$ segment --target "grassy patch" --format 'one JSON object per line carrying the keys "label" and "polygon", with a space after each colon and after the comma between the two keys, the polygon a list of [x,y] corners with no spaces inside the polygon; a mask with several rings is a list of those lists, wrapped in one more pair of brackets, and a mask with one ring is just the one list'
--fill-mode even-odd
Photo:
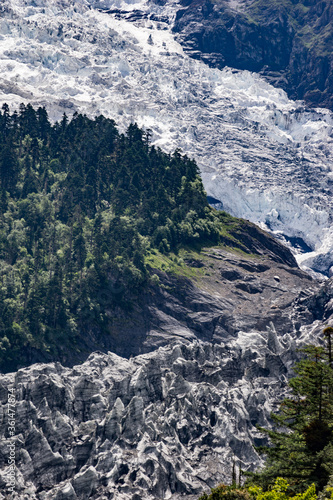
{"label": "grassy patch", "polygon": [[[176,253],[171,252],[167,255],[155,250],[150,251],[146,256],[145,261],[147,265],[151,268],[178,276],[186,277],[192,279],[200,278],[208,274],[206,266],[204,263],[208,258],[200,252],[189,248],[188,249],[182,248]],[[197,267],[196,262],[202,262],[203,266],[201,267]]]}

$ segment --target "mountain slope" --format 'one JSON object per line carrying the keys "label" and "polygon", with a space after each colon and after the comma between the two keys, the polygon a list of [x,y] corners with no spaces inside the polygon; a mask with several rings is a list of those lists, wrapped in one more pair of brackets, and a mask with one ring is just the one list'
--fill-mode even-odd
{"label": "mountain slope", "polygon": [[304,99],[309,105],[326,107],[332,109],[333,105],[332,96],[332,63],[333,41],[332,35],[333,5],[331,1],[327,2],[314,0],[299,1],[251,0],[234,2],[230,1],[200,1],[196,0],[192,2],[182,1],[182,8],[178,12],[173,30],[180,35],[180,39],[192,57],[202,58],[212,66],[222,68],[226,66],[258,72],[275,85],[285,90],[292,99]]}
{"label": "mountain slope", "polygon": [[161,5],[149,2],[131,3],[96,2],[85,0],[73,4],[48,0],[47,4],[20,0],[7,0],[2,5],[0,24],[0,85],[2,102],[18,106],[20,102],[47,105],[51,118],[60,118],[63,112],[83,111],[92,117],[102,113],[116,120],[124,131],[132,120],[153,131],[152,141],[170,152],[179,147],[191,157],[195,157],[201,170],[206,190],[223,203],[225,209],[237,216],[246,218],[279,235],[293,248],[301,265],[327,275],[333,262],[332,249],[332,114],[326,110],[308,110],[302,103],[290,101],[284,92],[274,88],[254,73],[209,68],[204,62],[191,59],[175,39],[172,29],[180,5],[171,1]]}
{"label": "mountain slope", "polygon": [[[174,2],[159,4],[79,0],[7,0],[1,4],[0,31],[1,96],[18,114],[3,108],[4,139],[18,128],[27,133],[14,135],[12,148],[1,148],[0,166],[12,165],[16,184],[2,167],[1,274],[1,318],[13,340],[24,339],[14,357],[2,359],[7,371],[38,361],[59,360],[63,363],[37,364],[0,376],[0,400],[6,404],[9,388],[16,387],[17,426],[14,438],[8,438],[8,416],[1,405],[0,495],[5,496],[8,443],[15,441],[17,473],[16,497],[42,500],[86,498],[127,500],[196,497],[221,480],[230,481],[233,459],[247,469],[261,463],[251,443],[263,444],[254,425],[269,425],[269,414],[284,393],[299,346],[316,339],[323,326],[332,321],[333,279],[321,283],[299,269],[290,251],[255,225],[209,209],[194,162],[175,149],[179,147],[197,160],[213,203],[261,224],[293,247],[298,261],[328,276],[332,263],[332,115],[329,111],[308,109],[249,71],[218,70],[190,58],[173,36],[172,27],[180,5]],[[62,120],[57,124],[47,124],[43,107],[33,128],[21,118],[32,109],[27,102],[46,106],[52,118]],[[186,180],[175,178],[176,190],[166,182],[174,165]],[[106,141],[98,131],[98,123],[110,132]],[[81,149],[75,154],[69,153],[77,139]],[[146,127],[146,133],[130,124],[133,120]],[[49,140],[39,135],[45,123]],[[74,114],[72,125],[61,114]],[[179,247],[181,233],[190,240]],[[120,127],[102,117],[101,113],[116,120]],[[204,213],[197,217],[189,210],[198,208]],[[176,207],[186,207],[179,219]],[[93,137],[100,148],[91,147]],[[94,119],[75,114],[78,110]],[[83,123],[85,134],[77,133]]]}
{"label": "mountain slope", "polygon": [[0,376],[0,398],[3,403],[14,392],[16,423],[14,437],[10,437],[8,410],[0,411],[0,489],[6,494],[8,444],[15,442],[16,472],[15,498],[56,499],[114,498],[121,500],[195,497],[219,480],[229,480],[233,457],[248,470],[261,463],[251,444],[263,442],[254,425],[268,425],[268,415],[285,390],[292,363],[297,359],[296,347],[316,337],[327,321],[332,321],[332,279],[322,285],[300,269],[289,250],[255,225],[209,208],[195,162],[177,152],[169,156],[148,143],[150,136],[132,124],[124,135],[118,133],[113,121],[100,116],[93,121],[79,114],[51,126],[44,108],[35,111],[30,105],[11,115],[5,106],[0,116],[0,253],[1,259],[0,314],[1,369],[10,370],[39,361],[52,361]]}
{"label": "mountain slope", "polygon": [[[191,308],[183,305],[177,289],[195,290],[190,280],[174,282],[170,300],[161,300],[159,307],[151,300],[152,284],[158,285],[159,275],[153,276],[154,270],[167,271],[176,277],[203,278],[209,294],[219,274],[214,265],[214,256],[202,253],[202,248],[217,246],[258,260],[251,263],[244,263],[245,269],[259,274],[272,268],[263,281],[235,270],[236,286],[248,294],[264,294],[279,263],[294,272],[297,291],[303,282],[307,285],[311,278],[297,270],[297,263],[289,250],[251,223],[234,218],[209,206],[196,163],[177,151],[170,156],[150,144],[150,134],[131,124],[125,134],[119,134],[113,120],[99,116],[92,120],[76,113],[70,122],[65,115],[61,121],[51,125],[45,109],[21,105],[18,113],[10,114],[6,105],[0,113],[0,255],[1,262],[0,309],[0,365],[3,370],[12,370],[38,360],[58,360],[70,365],[85,358],[94,349],[109,349],[127,356],[155,348],[156,344],[150,342],[153,328],[161,329],[163,311],[172,300],[178,301],[177,311],[182,310],[180,321],[190,336],[208,335],[213,324],[215,334],[226,304],[216,304],[209,295],[207,300],[215,311],[206,335],[195,321],[186,326],[186,315],[191,315]],[[191,301],[200,303],[200,291],[194,291]],[[127,333],[132,329],[137,331],[128,340]],[[174,328],[170,326],[167,337],[174,335]],[[279,287],[273,287],[279,296]]]}
{"label": "mountain slope", "polygon": [[2,369],[10,370],[39,361],[51,361],[47,364],[35,364],[0,377],[0,401],[6,403],[10,394],[16,394],[14,436],[5,403],[1,405],[0,495],[7,495],[8,451],[15,446],[16,483],[15,499],[127,499],[194,498],[220,480],[230,481],[233,460],[244,469],[252,469],[261,463],[251,443],[264,443],[255,425],[269,425],[269,414],[286,390],[297,347],[316,337],[327,321],[332,321],[333,280],[320,283],[298,268],[295,258],[285,246],[252,223],[209,208],[195,162],[178,152],[168,155],[151,145],[149,134],[130,124],[125,134],[119,134],[113,121],[100,116],[92,120],[76,113],[70,122],[65,115],[60,122],[50,125],[45,109],[21,105],[19,112],[11,114],[5,105],[0,116],[0,240],[1,274],[0,299],[1,316],[0,331]]}

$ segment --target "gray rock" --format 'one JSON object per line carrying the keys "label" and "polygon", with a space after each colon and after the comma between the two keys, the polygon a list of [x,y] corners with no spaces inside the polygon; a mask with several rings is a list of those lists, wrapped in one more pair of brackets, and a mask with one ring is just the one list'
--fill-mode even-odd
{"label": "gray rock", "polygon": [[221,68],[225,66],[259,72],[271,83],[286,90],[292,98],[304,99],[311,105],[327,107],[332,108],[332,64],[327,52],[322,48],[301,43],[298,30],[307,25],[308,37],[315,35],[320,39],[333,22],[332,11],[328,5],[311,0],[306,2],[307,9],[301,12],[293,8],[286,10],[279,4],[270,4],[269,9],[264,9],[262,4],[255,9],[251,0],[239,2],[222,2],[217,5],[203,0],[199,2],[188,1],[177,13],[174,29],[188,54],[194,58],[203,60],[211,66]]}
{"label": "gray rock", "polygon": [[95,487],[97,480],[98,476],[94,467],[91,466],[83,472],[78,473],[74,478],[73,482],[73,486],[76,494],[79,499],[85,499],[90,497]]}

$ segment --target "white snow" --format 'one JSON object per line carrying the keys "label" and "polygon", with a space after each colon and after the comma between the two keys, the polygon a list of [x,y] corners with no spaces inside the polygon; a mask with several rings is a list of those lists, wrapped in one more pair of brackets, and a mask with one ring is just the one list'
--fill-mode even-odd
{"label": "white snow", "polygon": [[197,159],[207,192],[224,203],[225,210],[258,223],[279,235],[302,238],[313,252],[301,253],[296,249],[298,261],[303,266],[327,274],[333,263],[332,198],[333,166],[332,112],[321,109],[307,109],[302,102],[291,102],[284,92],[271,86],[254,73],[226,68],[222,71],[207,67],[203,62],[189,59],[170,30],[178,7],[176,0],[160,6],[148,1],[99,0],[5,0],[0,7],[0,101],[16,107],[22,102],[46,106],[52,119],[59,119],[64,111],[70,115],[77,110],[92,116],[102,113],[113,118],[123,131],[132,121],[152,130],[154,143],[169,152],[178,148]]}

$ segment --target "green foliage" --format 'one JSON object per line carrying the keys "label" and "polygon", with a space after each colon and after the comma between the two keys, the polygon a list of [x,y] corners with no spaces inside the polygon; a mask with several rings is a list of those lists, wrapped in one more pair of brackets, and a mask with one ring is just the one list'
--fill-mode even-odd
{"label": "green foliage", "polygon": [[243,487],[227,486],[223,484],[211,490],[209,495],[205,494],[201,496],[199,500],[316,500],[317,498],[315,486],[314,484],[310,485],[304,493],[300,493],[294,496],[290,495],[290,486],[286,480],[278,476],[271,488],[265,491],[259,486],[251,486],[247,488]]}
{"label": "green foliage", "polygon": [[333,474],[331,474],[330,479],[327,485],[322,492],[320,492],[318,496],[318,500],[332,500],[333,498]]}
{"label": "green foliage", "polygon": [[301,350],[306,355],[295,367],[296,376],[289,382],[292,392],[291,397],[285,399],[280,406],[280,413],[272,416],[275,422],[275,429],[271,430],[260,429],[269,436],[271,446],[257,449],[267,455],[267,463],[263,470],[253,475],[251,480],[267,489],[278,476],[282,475],[287,478],[295,492],[301,492],[313,483],[319,491],[325,487],[333,470],[333,376],[331,342],[331,337],[333,330],[328,328],[324,330],[327,340],[327,347],[308,346]]}
{"label": "green foliage", "polygon": [[146,257],[154,248],[164,255],[176,251],[183,245],[218,243],[223,235],[226,215],[209,208],[196,163],[177,151],[171,156],[150,145],[150,133],[139,129],[135,124],[130,125],[126,134],[119,134],[113,121],[100,116],[92,120],[76,113],[70,122],[65,114],[59,123],[50,124],[46,110],[21,104],[19,113],[10,114],[8,106],[4,105],[0,114],[0,369],[15,370],[21,363],[30,363],[37,351],[45,353],[46,359],[64,359],[65,352],[76,349],[81,336],[108,332],[115,309],[129,310],[149,281]]}
{"label": "green foliage", "polygon": [[321,9],[318,9],[315,1],[303,0],[299,1],[291,0],[271,0],[269,3],[264,0],[255,0],[249,3],[244,12],[248,20],[260,25],[267,25],[268,22],[273,22],[278,18],[283,19],[288,22],[294,33],[297,43],[311,50],[319,58],[330,54],[332,41],[331,28],[331,19],[327,11],[325,14],[325,8],[329,8],[327,5],[323,4]]}
{"label": "green foliage", "polygon": [[274,484],[269,490],[265,491],[259,486],[254,486],[247,488],[252,498],[256,500],[316,500],[317,498],[315,485],[311,484],[306,490],[305,492],[294,495],[290,494],[290,486],[285,478],[277,477]]}
{"label": "green foliage", "polygon": [[224,484],[222,484],[212,489],[209,495],[205,493],[198,500],[252,500],[248,490],[244,488],[232,486],[228,486]]}

